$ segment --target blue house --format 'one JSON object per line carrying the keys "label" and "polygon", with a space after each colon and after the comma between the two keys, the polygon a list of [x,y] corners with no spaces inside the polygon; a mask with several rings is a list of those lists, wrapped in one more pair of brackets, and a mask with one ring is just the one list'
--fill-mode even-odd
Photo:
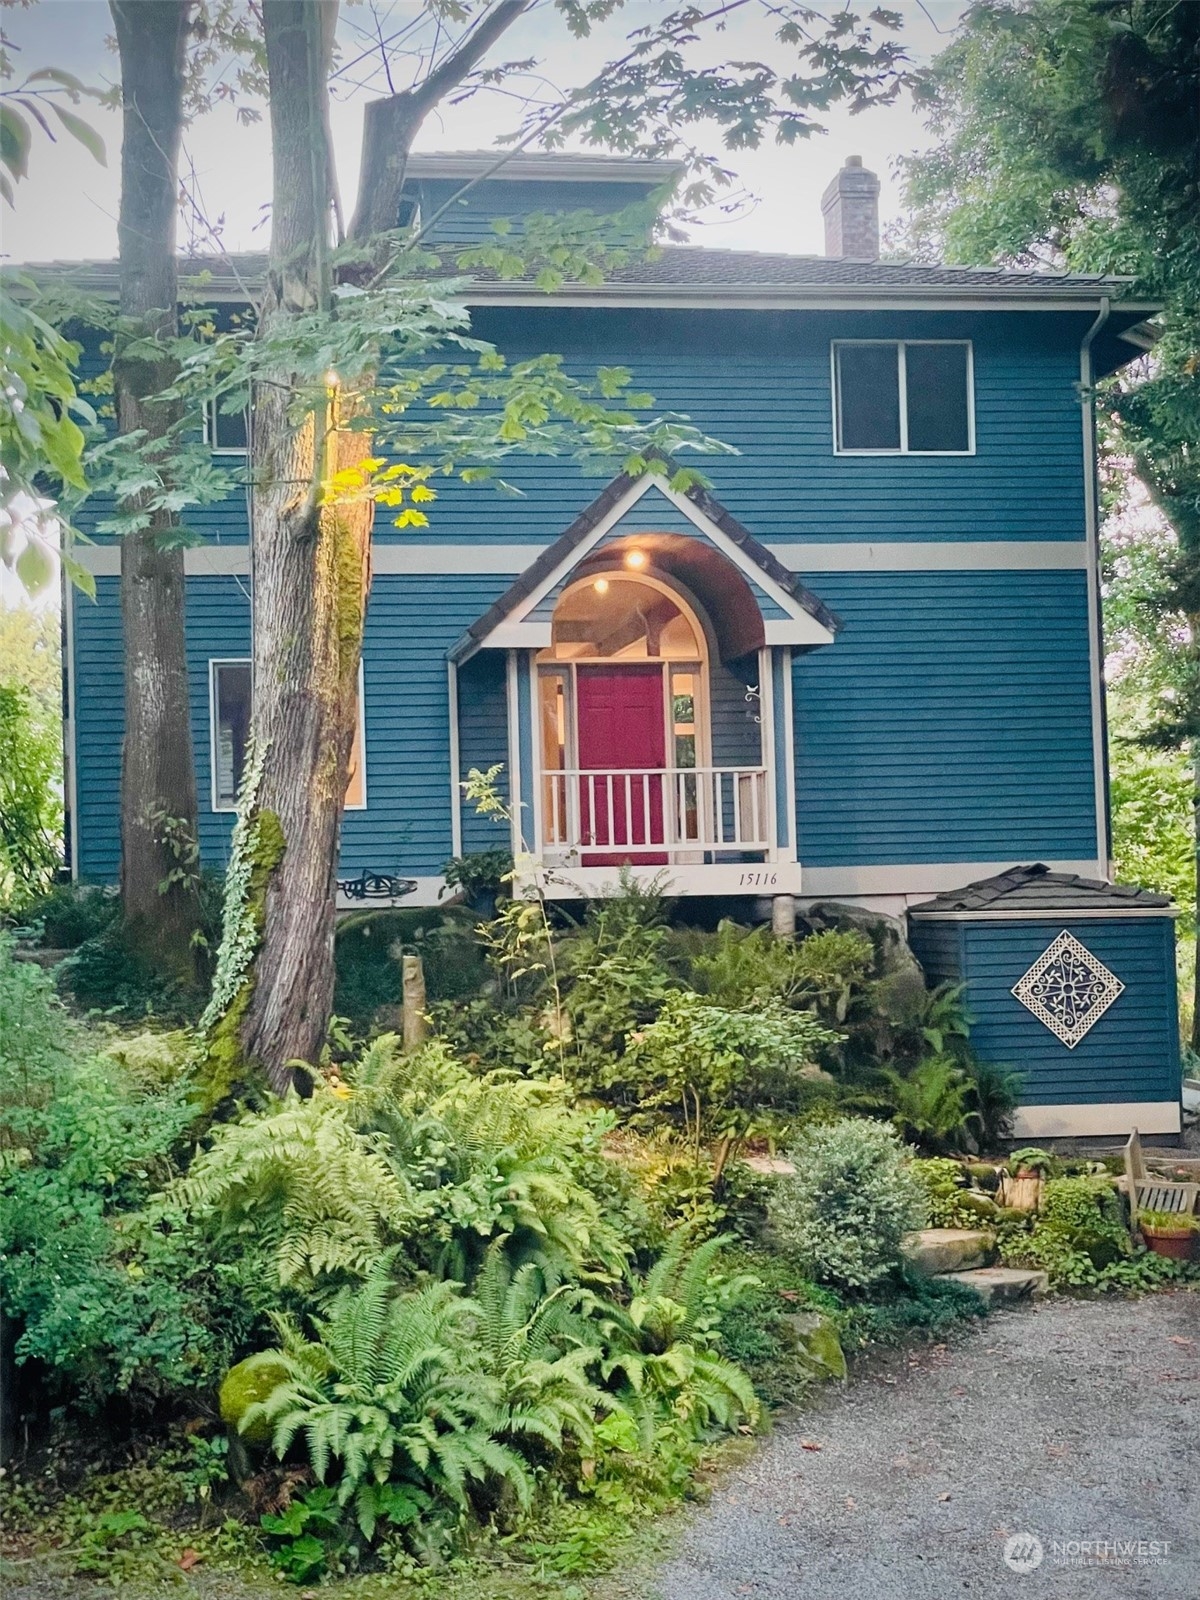
{"label": "blue house", "polygon": [[[406,904],[436,903],[447,858],[506,842],[461,797],[467,771],[501,764],[520,820],[510,844],[540,862],[553,896],[603,893],[624,862],[646,877],[664,873],[679,896],[773,898],[780,926],[813,899],[846,901],[893,915],[1026,862],[1101,883],[1109,876],[1092,385],[1146,347],[1139,326],[1153,308],[1124,303],[1121,279],[896,264],[879,260],[877,180],[852,157],[825,192],[826,256],[803,257],[672,246],[615,271],[604,284],[541,288],[481,278],[468,294],[475,331],[514,359],[554,350],[580,373],[611,364],[739,453],[704,461],[714,486],[681,494],[660,476],[589,483],[573,463],[530,458],[512,471],[519,498],[453,485],[442,491],[426,531],[376,527],[354,773],[342,829],[342,878],[404,876],[417,884]],[[250,593],[245,506],[237,497],[208,514],[209,544],[189,551],[187,636],[204,856],[219,864],[227,848],[249,716]],[[68,598],[69,790],[73,870],[86,879],[116,878],[122,707],[118,547],[91,549],[98,599]],[[615,214],[671,177],[665,163],[526,154],[474,185],[438,224],[448,242],[484,237],[494,217],[579,209]],[[1141,1092],[1135,1069],[1105,1130],[1176,1133],[1179,1092],[1165,1093],[1160,1052]],[[432,216],[493,158],[443,155],[412,158],[406,210]],[[1070,1131],[1070,1107],[1108,1094],[1073,1081],[1046,1115],[1026,1106],[1021,1132]],[[213,301],[237,305],[254,261],[210,264]],[[245,451],[240,418],[213,418],[215,452]],[[1165,978],[1147,1002],[1161,1026],[1174,1002]],[[92,289],[113,283],[111,267],[83,269]],[[1120,1015],[1121,998],[1094,1022],[1097,1036]]]}

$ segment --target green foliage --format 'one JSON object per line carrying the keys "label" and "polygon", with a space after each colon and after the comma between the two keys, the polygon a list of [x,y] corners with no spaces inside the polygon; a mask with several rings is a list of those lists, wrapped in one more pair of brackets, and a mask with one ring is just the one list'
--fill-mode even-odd
{"label": "green foliage", "polygon": [[465,1278],[472,1277],[492,1240],[504,1236],[514,1259],[537,1259],[547,1275],[619,1272],[625,1250],[616,1221],[616,1174],[600,1179],[599,1141],[606,1123],[572,1107],[561,1085],[520,1080],[499,1072],[477,1078],[433,1046],[418,1057],[400,1057],[394,1036],[375,1041],[340,1090],[319,1084],[307,1101],[292,1096],[265,1116],[253,1114],[221,1127],[174,1192],[196,1223],[225,1250],[249,1232],[269,1254],[279,1286],[323,1294],[347,1278],[362,1278],[390,1245],[403,1244],[415,1263]]}
{"label": "green foliage", "polygon": [[972,1228],[979,1225],[980,1211],[965,1198],[967,1187],[966,1174],[960,1162],[947,1158],[915,1159],[911,1164],[912,1172],[921,1184],[925,1193],[929,1225],[938,1228]]}
{"label": "green foliage", "polygon": [[348,1020],[355,1031],[364,1035],[381,1025],[394,1025],[395,1008],[400,1004],[400,958],[407,953],[422,956],[429,1004],[461,1000],[478,993],[488,976],[481,945],[474,931],[474,917],[460,907],[403,909],[356,913],[339,920],[335,943],[336,976],[333,1011]]}
{"label": "green foliage", "polygon": [[43,716],[25,688],[0,683],[0,911],[23,911],[33,899],[45,891],[60,862],[62,811],[56,780],[62,761],[58,727]]}
{"label": "green foliage", "polygon": [[970,1076],[953,1058],[934,1056],[922,1062],[907,1075],[890,1068],[883,1071],[881,1077],[887,1099],[893,1109],[893,1120],[901,1137],[929,1150],[941,1150],[965,1143],[969,1123],[975,1118],[971,1106],[973,1085]]}
{"label": "green foliage", "polygon": [[328,1570],[331,1560],[345,1543],[341,1512],[335,1489],[321,1486],[313,1488],[294,1498],[282,1514],[263,1514],[259,1524],[270,1539],[269,1558],[272,1568],[285,1579],[296,1584],[306,1583],[321,1577]]}
{"label": "green foliage", "polygon": [[512,853],[501,847],[451,858],[445,865],[443,872],[446,887],[461,889],[469,903],[473,903],[476,897],[482,895],[496,895],[511,878],[514,868]]}
{"label": "green foliage", "polygon": [[843,1342],[849,1348],[901,1346],[914,1340],[943,1340],[961,1326],[987,1314],[987,1303],[972,1289],[962,1284],[905,1274],[892,1292],[874,1299],[848,1301],[839,1318]]}
{"label": "green foliage", "polygon": [[9,942],[0,945],[0,1189],[5,1211],[5,1249],[0,1265],[0,1297],[15,1330],[14,1354],[19,1365],[35,1362],[53,1392],[90,1407],[120,1395],[136,1406],[206,1382],[245,1323],[236,1313],[221,1327],[213,1309],[221,1302],[211,1267],[144,1214],[148,1198],[170,1174],[172,1156],[194,1117],[184,1079],[149,1090],[112,1055],[93,1054],[57,1004],[48,977],[32,964],[13,961]]}
{"label": "green foliage", "polygon": [[120,905],[117,895],[99,885],[55,884],[43,895],[29,904],[22,915],[27,928],[40,929],[40,943],[47,949],[71,950],[104,932],[119,913]]}
{"label": "green foliage", "polygon": [[1043,1189],[1041,1209],[1029,1234],[1014,1234],[1000,1242],[1004,1257],[1028,1262],[1048,1271],[1053,1287],[1100,1288],[1121,1280],[1111,1270],[1133,1256],[1133,1245],[1122,1219],[1117,1193],[1110,1179],[1102,1176],[1049,1177]]}
{"label": "green foliage", "polygon": [[792,1007],[816,1006],[821,1016],[844,1023],[854,994],[865,982],[874,967],[874,949],[868,936],[856,930],[824,930],[796,942],[776,938],[768,927],[747,930],[727,920],[720,923],[710,949],[700,951],[689,963],[689,979],[696,990],[718,1004],[735,1009],[774,999]]}
{"label": "green foliage", "polygon": [[769,1210],[774,1234],[817,1281],[859,1290],[886,1278],[898,1269],[903,1235],[924,1223],[925,1203],[922,1187],[912,1172],[904,1146],[893,1129],[871,1120],[847,1118],[829,1127],[811,1127],[789,1155],[796,1168],[794,1176],[780,1178]]}
{"label": "green foliage", "polygon": [[[532,1482],[519,1454],[496,1438],[503,1421],[501,1387],[469,1360],[467,1331],[472,1308],[451,1283],[442,1282],[408,1295],[396,1295],[387,1262],[374,1268],[363,1284],[336,1296],[326,1317],[315,1320],[316,1340],[309,1340],[280,1318],[281,1348],[250,1359],[282,1367],[287,1376],[266,1399],[244,1413],[242,1428],[252,1427],[260,1417],[271,1425],[274,1448],[281,1458],[300,1434],[314,1475],[322,1484],[337,1463],[337,1504],[350,1507],[365,1539],[373,1539],[380,1516],[403,1522],[432,1507],[467,1509],[469,1486],[496,1479],[509,1483],[522,1505],[531,1498]],[[401,1519],[393,1516],[399,1500],[405,1508]]]}
{"label": "green foliage", "polygon": [[1190,1233],[1200,1231],[1200,1218],[1193,1214],[1149,1209],[1143,1210],[1139,1209],[1138,1220],[1142,1227],[1164,1232]]}
{"label": "green foliage", "polygon": [[629,1079],[643,1108],[677,1118],[683,1134],[697,1154],[704,1145],[719,1138],[726,1158],[763,1120],[765,1108],[796,1104],[806,1069],[812,1069],[820,1049],[836,1043],[841,1036],[823,1026],[811,1012],[789,1011],[776,1000],[765,1001],[753,1009],[735,1011],[706,1003],[701,996],[679,992],[668,996],[655,1021],[643,1030],[629,1056]]}

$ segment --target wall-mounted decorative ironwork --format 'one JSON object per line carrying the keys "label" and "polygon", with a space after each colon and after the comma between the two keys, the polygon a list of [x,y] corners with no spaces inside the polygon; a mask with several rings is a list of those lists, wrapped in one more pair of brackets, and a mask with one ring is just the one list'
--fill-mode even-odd
{"label": "wall-mounted decorative ironwork", "polygon": [[1074,1048],[1122,993],[1126,986],[1069,931],[1063,930],[1010,991],[1017,999],[1070,1049]]}
{"label": "wall-mounted decorative ironwork", "polygon": [[337,880],[337,892],[349,900],[398,899],[412,893],[417,887],[417,880],[364,871],[356,877]]}

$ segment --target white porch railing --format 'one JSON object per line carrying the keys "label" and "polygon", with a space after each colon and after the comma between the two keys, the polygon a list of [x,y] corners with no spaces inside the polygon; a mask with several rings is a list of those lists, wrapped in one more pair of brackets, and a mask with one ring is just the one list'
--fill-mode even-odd
{"label": "white porch railing", "polygon": [[570,768],[541,775],[541,851],[583,857],[592,852],[637,859],[673,853],[726,852],[766,852],[771,848],[768,770],[764,768],[701,767],[695,768],[586,770]]}

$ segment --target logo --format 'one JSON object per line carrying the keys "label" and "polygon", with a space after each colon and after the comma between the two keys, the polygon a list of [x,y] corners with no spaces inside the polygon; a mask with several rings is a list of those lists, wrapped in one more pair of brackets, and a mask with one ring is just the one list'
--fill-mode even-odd
{"label": "logo", "polygon": [[1003,1552],[1003,1560],[1010,1569],[1019,1574],[1027,1575],[1036,1570],[1042,1562],[1044,1553],[1042,1543],[1036,1535],[1025,1533],[1013,1534],[1006,1542]]}

